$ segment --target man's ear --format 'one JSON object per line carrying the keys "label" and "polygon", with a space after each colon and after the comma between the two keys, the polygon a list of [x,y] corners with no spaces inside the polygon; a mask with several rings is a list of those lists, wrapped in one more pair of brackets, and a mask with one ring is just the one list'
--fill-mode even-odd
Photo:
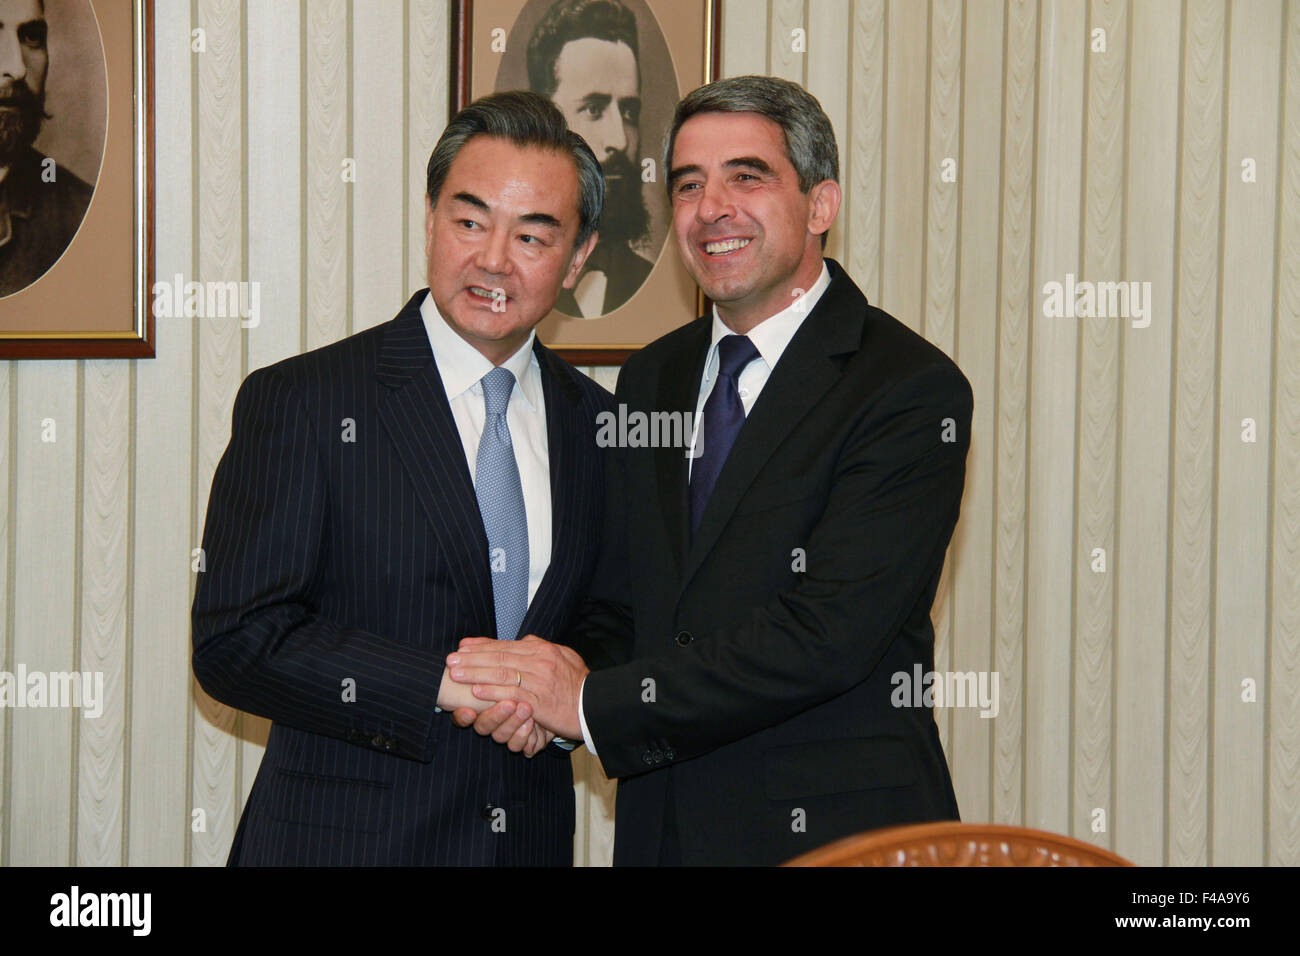
{"label": "man's ear", "polygon": [[566,289],[572,289],[575,285],[582,268],[598,240],[598,233],[594,232],[586,242],[575,248],[569,269],[561,286]]}
{"label": "man's ear", "polygon": [[810,211],[808,225],[809,232],[819,237],[829,230],[838,212],[842,199],[842,194],[839,184],[833,180],[825,180],[810,189]]}

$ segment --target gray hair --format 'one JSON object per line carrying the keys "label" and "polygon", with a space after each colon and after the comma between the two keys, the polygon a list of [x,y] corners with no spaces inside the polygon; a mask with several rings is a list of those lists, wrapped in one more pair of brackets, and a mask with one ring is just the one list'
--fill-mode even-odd
{"label": "gray hair", "polygon": [[472,102],[453,117],[443,132],[432,152],[427,167],[427,194],[431,204],[436,206],[441,188],[459,151],[473,136],[484,135],[506,139],[518,147],[537,147],[571,155],[577,170],[580,190],[579,211],[579,227],[575,247],[584,243],[597,229],[604,204],[605,186],[601,168],[593,152],[581,136],[570,130],[561,111],[545,97],[531,91],[508,91],[490,94]]}
{"label": "gray hair", "polygon": [[817,99],[797,84],[775,77],[751,75],[724,79],[696,88],[677,104],[664,152],[664,171],[670,172],[675,139],[682,125],[696,114],[715,112],[753,112],[774,122],[783,130],[787,155],[797,174],[801,192],[807,193],[815,185],[826,180],[838,181],[838,151],[833,127]]}

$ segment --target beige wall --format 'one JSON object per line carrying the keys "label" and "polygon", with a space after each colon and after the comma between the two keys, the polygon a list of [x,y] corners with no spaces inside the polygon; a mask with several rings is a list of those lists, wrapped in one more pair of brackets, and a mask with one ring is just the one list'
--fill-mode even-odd
{"label": "beige wall", "polygon": [[[839,135],[846,202],[830,246],[868,296],[956,357],[977,394],[966,498],[935,613],[938,669],[998,672],[1000,715],[937,711],[964,819],[1021,823],[1087,838],[1144,864],[1300,864],[1300,20],[1296,0],[1020,3],[997,0],[729,0],[724,5],[724,73],[769,72],[800,80],[822,99]],[[157,360],[0,362],[0,670],[103,670],[109,702],[97,721],[68,710],[0,710],[0,862],[8,864],[221,864],[266,739],[266,722],[215,704],[195,688],[187,666],[192,549],[198,546],[212,471],[226,443],[233,395],[247,371],[387,319],[422,282],[421,185],[424,161],[445,120],[447,24],[441,0],[157,0],[157,276],[261,281],[262,324],[243,331],[235,321],[160,320]],[[1042,286],[1070,274],[1084,280],[1151,282],[1151,322],[1044,317]],[[577,858],[606,863],[611,839],[609,783],[584,764]],[[191,28],[206,30],[207,53],[190,53]],[[338,175],[343,156],[357,160],[355,185]],[[1106,53],[1090,51],[1092,29],[1106,30]],[[193,809],[204,809],[206,832],[192,832]],[[940,176],[946,158],[957,160],[955,183]],[[1256,441],[1242,441],[1245,418],[1256,422]]]}

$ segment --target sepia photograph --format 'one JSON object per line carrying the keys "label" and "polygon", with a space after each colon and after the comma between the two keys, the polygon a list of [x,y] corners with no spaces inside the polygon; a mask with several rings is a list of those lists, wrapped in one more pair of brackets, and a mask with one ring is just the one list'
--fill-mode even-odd
{"label": "sepia photograph", "polygon": [[605,183],[605,203],[600,222],[598,240],[574,289],[563,292],[555,310],[575,318],[598,318],[616,311],[638,293],[661,254],[667,233],[667,194],[654,171],[659,159],[653,154],[663,139],[677,94],[675,70],[656,19],[642,0],[531,0],[514,23],[495,86],[498,91],[527,88],[546,96],[559,107],[570,127],[587,141],[600,161]]}
{"label": "sepia photograph", "polygon": [[458,73],[470,78],[464,95],[526,88],[547,97],[591,147],[604,173],[605,203],[596,244],[573,288],[564,290],[538,332],[546,342],[576,363],[619,364],[633,350],[675,326],[678,310],[698,316],[705,305],[697,287],[668,248],[669,207],[662,163],[665,140],[677,98],[714,76],[720,33],[716,3],[705,0],[465,0],[456,4],[464,43],[457,42],[453,64],[453,94]]}
{"label": "sepia photograph", "polygon": [[22,291],[43,276],[56,263],[76,235],[91,200],[102,156],[106,103],[102,46],[89,0],[52,0],[44,17],[40,0],[0,0],[0,125],[0,298]]}
{"label": "sepia photograph", "polygon": [[[1276,921],[1285,869],[1300,866],[1300,0],[0,0],[0,899],[16,935],[84,926],[168,940],[263,934],[264,909],[305,914],[293,934],[363,932],[454,881],[453,919],[519,927],[539,896],[648,898],[640,885],[730,881],[761,915],[804,927],[813,899],[865,891],[888,924],[954,933],[980,926],[1071,940],[1148,928],[1192,929],[1228,943]],[[322,899],[380,900],[378,917],[354,907],[316,918]]]}
{"label": "sepia photograph", "polygon": [[[0,0],[0,357],[140,356],[152,354],[153,317],[146,293],[151,265],[146,254],[151,226],[148,59],[151,0]],[[94,296],[95,309],[78,308],[70,291]]]}

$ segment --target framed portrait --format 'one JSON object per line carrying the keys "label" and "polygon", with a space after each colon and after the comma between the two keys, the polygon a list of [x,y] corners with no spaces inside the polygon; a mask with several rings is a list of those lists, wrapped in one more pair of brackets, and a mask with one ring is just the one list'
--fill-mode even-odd
{"label": "framed portrait", "polygon": [[453,113],[481,95],[502,90],[531,89],[551,98],[592,148],[605,173],[606,197],[597,244],[572,290],[563,290],[555,309],[536,329],[541,340],[575,365],[620,365],[633,351],[703,313],[703,297],[673,247],[662,151],[677,100],[718,76],[720,0],[455,0],[452,6],[451,109]]}
{"label": "framed portrait", "polygon": [[152,0],[0,0],[0,56],[10,60],[0,67],[0,329],[0,358],[153,357],[155,327],[149,292],[153,284]]}

